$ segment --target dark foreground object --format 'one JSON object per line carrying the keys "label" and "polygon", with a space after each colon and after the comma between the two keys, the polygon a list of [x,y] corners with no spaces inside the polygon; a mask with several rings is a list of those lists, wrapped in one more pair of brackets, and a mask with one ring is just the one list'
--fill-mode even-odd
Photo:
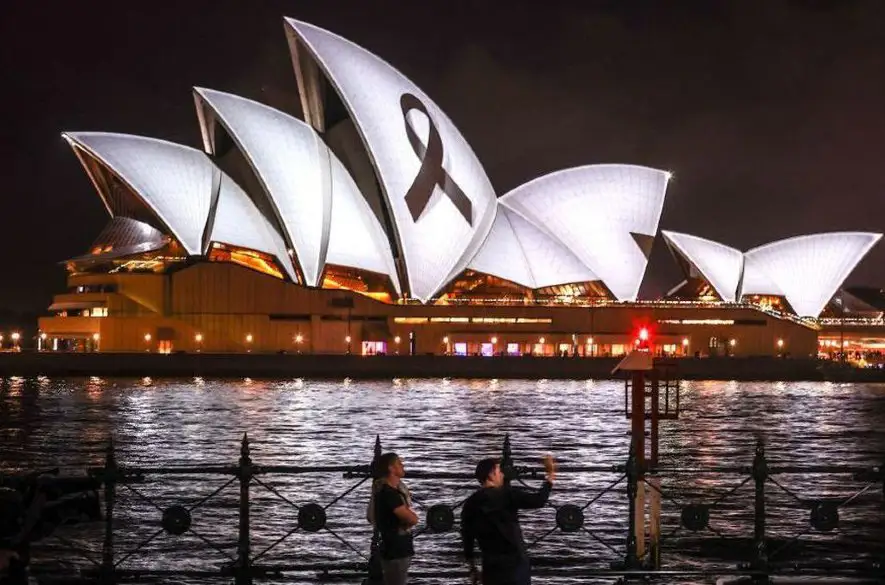
{"label": "dark foreground object", "polygon": [[[234,354],[186,353],[166,355],[151,353],[88,353],[84,354],[23,352],[19,353],[0,353],[0,376],[135,376],[180,377],[198,376],[221,377],[325,378],[330,379],[450,378],[549,379],[609,379],[613,369],[620,360],[615,358],[497,357],[468,357],[433,355],[409,356],[384,356],[269,354]],[[675,365],[677,376],[682,379],[710,380],[857,381],[885,381],[885,370],[843,367],[810,359],[784,359],[772,357],[746,358],[686,358],[666,361]]]}

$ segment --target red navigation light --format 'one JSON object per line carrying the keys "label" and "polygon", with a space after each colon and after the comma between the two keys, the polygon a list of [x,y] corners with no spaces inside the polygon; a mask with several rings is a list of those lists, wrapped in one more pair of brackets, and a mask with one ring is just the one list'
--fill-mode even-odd
{"label": "red navigation light", "polygon": [[649,329],[644,326],[638,329],[634,343],[637,350],[644,351],[648,351],[650,348],[650,337],[651,337]]}

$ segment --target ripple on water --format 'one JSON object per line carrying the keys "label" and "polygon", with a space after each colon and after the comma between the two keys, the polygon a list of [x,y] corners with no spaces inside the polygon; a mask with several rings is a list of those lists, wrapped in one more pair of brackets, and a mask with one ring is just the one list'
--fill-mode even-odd
{"label": "ripple on water", "polygon": [[[621,464],[626,458],[629,439],[620,381],[394,379],[388,382],[240,379],[40,379],[0,378],[0,463],[5,471],[59,466],[72,473],[101,463],[110,437],[114,438],[118,463],[133,466],[236,463],[243,433],[247,431],[256,465],[355,465],[369,462],[376,436],[380,436],[385,450],[397,450],[409,470],[471,472],[478,457],[499,455],[503,437],[509,433],[518,465],[536,465],[542,454],[553,452],[564,466]],[[822,465],[837,464],[865,465],[885,460],[885,384],[687,382],[683,384],[681,419],[662,423],[661,454],[664,464],[686,466],[749,465],[756,440],[764,439],[772,464]],[[880,489],[858,498],[862,507],[842,514],[843,524],[834,536],[811,538],[803,544],[802,554],[820,554],[819,541],[828,539],[849,556],[875,537],[883,520]],[[163,536],[125,566],[217,567],[225,557],[207,550],[204,542],[189,535],[176,540]],[[262,477],[262,482],[295,503],[328,503],[357,482],[336,473]],[[234,483],[194,513],[194,527],[231,555],[235,548],[238,492]],[[292,528],[297,513],[265,487],[252,487],[253,551],[259,551]],[[328,534],[306,535],[298,533],[267,555],[270,562],[359,561],[361,556]],[[163,507],[177,502],[191,505],[224,485],[228,477],[184,477],[142,484],[138,491]],[[368,549],[369,527],[364,520],[367,492],[363,485],[329,509],[329,527],[363,554]],[[662,477],[662,490],[676,502],[708,501],[738,486],[742,478],[696,474]],[[150,504],[121,489],[117,511],[119,547],[136,544],[156,530],[158,511]],[[624,541],[626,502],[623,489],[603,496],[586,511],[588,527],[605,542],[619,549]],[[716,529],[730,539],[752,535],[752,484],[740,489],[712,513]],[[604,546],[582,534],[555,534],[534,548],[538,556],[594,557],[601,567],[614,557]],[[615,473],[562,474],[552,498],[553,504],[584,503],[619,477]],[[807,526],[807,511],[774,485],[769,487],[770,530],[783,538],[799,533]],[[854,486],[847,478],[808,475],[785,477],[779,482],[804,498],[846,497]],[[459,502],[474,488],[468,480],[414,480],[409,482],[421,506]],[[418,538],[416,566],[423,568],[457,566],[456,534]],[[683,539],[665,547],[665,563],[714,563],[733,567],[734,559]],[[526,514],[525,529],[529,541],[554,527],[551,509]],[[72,535],[97,547],[101,537],[94,527],[75,527]],[[677,525],[679,508],[664,502],[665,533]]]}

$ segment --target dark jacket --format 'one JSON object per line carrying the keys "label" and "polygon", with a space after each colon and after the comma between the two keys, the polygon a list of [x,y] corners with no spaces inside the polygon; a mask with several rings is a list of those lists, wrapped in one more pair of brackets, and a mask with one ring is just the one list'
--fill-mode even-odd
{"label": "dark jacket", "polygon": [[474,559],[474,540],[478,542],[483,555],[483,564],[486,569],[490,563],[508,565],[518,563],[528,557],[518,517],[518,511],[522,509],[535,509],[543,507],[549,498],[552,485],[545,481],[540,490],[533,491],[507,486],[496,488],[481,488],[471,495],[465,503],[462,511],[461,530],[465,557],[469,560]]}

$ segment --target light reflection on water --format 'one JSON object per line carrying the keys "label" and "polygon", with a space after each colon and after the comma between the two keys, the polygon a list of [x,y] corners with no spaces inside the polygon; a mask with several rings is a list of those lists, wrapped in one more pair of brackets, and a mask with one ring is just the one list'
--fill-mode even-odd
{"label": "light reflection on water", "polygon": [[[286,380],[188,380],[95,378],[62,380],[44,378],[0,378],[0,418],[3,422],[0,461],[5,470],[60,466],[71,473],[101,464],[109,438],[113,436],[120,465],[235,464],[243,432],[248,433],[257,465],[340,465],[368,463],[376,435],[404,458],[407,469],[470,472],[478,457],[499,454],[504,434],[510,434],[517,463],[534,465],[543,454],[551,451],[563,465],[606,465],[624,463],[629,441],[622,383],[601,381],[424,380],[396,379],[389,382]],[[685,382],[681,399],[682,417],[662,424],[661,455],[664,464],[691,466],[749,465],[757,439],[764,439],[773,464],[880,464],[885,457],[885,384]],[[258,551],[293,527],[296,513],[263,488],[253,488],[253,551]],[[874,535],[883,520],[880,488],[860,498],[863,509],[845,511],[836,539],[836,553],[849,553]],[[194,513],[195,528],[233,554],[236,539],[236,485]],[[361,559],[330,535],[296,535],[267,556],[274,563]],[[176,562],[178,567],[216,566],[224,559],[188,535],[178,540],[163,536],[150,556],[136,555],[126,566]],[[327,503],[356,482],[334,475],[261,478],[294,501]],[[369,530],[364,518],[366,488],[362,487],[329,509],[329,526],[361,551],[367,551]],[[613,546],[623,547],[626,505],[623,490],[603,497],[586,512],[588,527]],[[225,483],[226,477],[203,479],[164,480],[137,488],[163,505],[193,503]],[[707,475],[663,477],[663,491],[682,503],[702,496],[708,500],[739,484],[742,478]],[[156,530],[158,511],[121,489],[119,538],[122,549]],[[718,530],[727,536],[752,536],[752,487],[747,487],[713,516]],[[537,554],[614,560],[613,555],[583,534],[556,534],[538,546]],[[608,473],[561,476],[551,501],[582,504],[617,477]],[[418,539],[418,567],[458,566],[455,533]],[[471,492],[470,482],[414,480],[411,485],[421,504],[456,503]],[[786,537],[805,530],[807,513],[770,488],[771,528]],[[853,484],[842,477],[791,477],[782,480],[805,497],[850,495]],[[530,539],[553,527],[553,510],[527,514],[526,531]],[[699,562],[684,540],[665,554],[665,562]],[[736,560],[706,552],[704,560],[732,566]],[[664,503],[665,522],[678,522],[678,509]],[[84,527],[81,537],[96,537]]]}

